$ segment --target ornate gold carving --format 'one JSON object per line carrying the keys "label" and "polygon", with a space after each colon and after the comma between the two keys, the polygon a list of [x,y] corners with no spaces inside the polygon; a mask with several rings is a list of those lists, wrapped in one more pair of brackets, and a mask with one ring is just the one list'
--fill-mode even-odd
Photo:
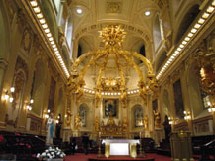
{"label": "ornate gold carving", "polygon": [[212,95],[214,96],[215,94],[215,64],[214,66],[215,61],[213,60],[215,55],[214,51],[211,49],[208,50],[210,51],[203,53],[201,52],[199,55],[199,60],[201,69],[200,70],[200,79],[202,90],[206,92],[207,94]]}
{"label": "ornate gold carving", "polygon": [[100,123],[99,118],[97,115],[95,118],[94,128],[96,132],[99,132],[100,130],[100,124],[99,121]]}
{"label": "ornate gold carving", "polygon": [[106,12],[109,13],[121,13],[121,7],[122,3],[120,2],[107,2],[107,7]]}
{"label": "ornate gold carving", "polygon": [[77,130],[79,130],[81,126],[81,119],[79,114],[78,113],[75,117],[74,124],[74,128]]}
{"label": "ornate gold carving", "polygon": [[[104,44],[104,49],[95,51],[89,52],[80,56],[74,63],[72,67],[71,76],[68,81],[68,85],[70,92],[76,93],[79,100],[83,93],[83,88],[85,84],[84,77],[86,73],[90,66],[94,66],[97,68],[96,75],[96,81],[94,89],[95,91],[95,96],[96,108],[102,97],[102,92],[115,92],[120,93],[120,99],[122,107],[126,107],[127,103],[127,90],[126,86],[127,80],[127,71],[129,67],[134,69],[138,75],[140,80],[138,85],[139,87],[140,95],[145,99],[147,95],[157,91],[157,81],[153,72],[153,68],[151,62],[145,57],[135,52],[122,51],[122,43],[125,37],[126,33],[121,26],[113,25],[102,28],[100,32],[100,36]],[[138,64],[136,64],[134,60],[136,58],[141,60],[144,64],[148,72],[145,76]],[[81,62],[83,64],[80,66]],[[109,74],[112,73],[112,75]]]}
{"label": "ornate gold carving", "polygon": [[102,135],[105,136],[125,136],[127,134],[128,130],[128,126],[127,119],[124,118],[123,122],[119,121],[117,125],[116,123],[112,116],[110,115],[109,117],[106,125],[105,125],[103,120],[100,126],[100,130]]}

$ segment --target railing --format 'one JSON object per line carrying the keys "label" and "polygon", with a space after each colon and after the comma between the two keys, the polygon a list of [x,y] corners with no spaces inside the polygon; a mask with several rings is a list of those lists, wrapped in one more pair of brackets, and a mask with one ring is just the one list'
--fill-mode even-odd
{"label": "railing", "polygon": [[210,161],[210,157],[214,157],[212,158],[215,159],[215,139],[205,144],[201,147],[201,157],[199,161]]}

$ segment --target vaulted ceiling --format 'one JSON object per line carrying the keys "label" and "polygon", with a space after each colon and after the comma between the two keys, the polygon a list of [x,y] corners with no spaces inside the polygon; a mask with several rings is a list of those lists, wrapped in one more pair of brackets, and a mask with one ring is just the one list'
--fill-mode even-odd
{"label": "vaulted ceiling", "polygon": [[[153,31],[152,33],[153,24],[156,18],[159,13],[159,8],[156,3],[151,0],[142,0],[138,1],[130,0],[74,0],[71,4],[71,11],[73,15],[72,17],[74,33],[74,37],[78,39],[80,44],[82,48],[82,53],[83,53],[103,47],[98,31],[108,24],[115,24],[120,25],[124,28],[127,33],[127,35],[123,45],[124,50],[135,51],[139,52],[141,47],[144,43],[146,46],[150,46],[153,39],[152,40]],[[80,8],[84,11],[80,14],[77,14],[76,9]],[[151,11],[150,15],[146,16],[145,13],[147,11]]]}

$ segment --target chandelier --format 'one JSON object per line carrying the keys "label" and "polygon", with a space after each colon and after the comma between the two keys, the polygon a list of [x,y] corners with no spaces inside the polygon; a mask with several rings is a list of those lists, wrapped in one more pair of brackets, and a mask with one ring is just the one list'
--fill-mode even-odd
{"label": "chandelier", "polygon": [[[120,99],[122,104],[126,106],[128,90],[127,85],[129,78],[127,72],[128,68],[132,69],[137,73],[139,80],[137,84],[139,95],[145,99],[147,95],[154,92],[157,88],[157,81],[155,77],[151,63],[147,58],[140,54],[135,52],[130,52],[122,49],[122,44],[126,35],[124,29],[117,25],[111,25],[104,28],[100,31],[100,37],[104,44],[104,48],[100,50],[92,51],[81,55],[76,60],[72,66],[71,75],[68,82],[68,85],[70,92],[78,94],[77,95],[80,99],[84,92],[84,88],[86,88],[86,82],[84,79],[88,70],[93,68],[95,71],[95,83],[93,89],[90,90],[92,94],[95,94],[95,99],[97,103],[100,101],[104,94],[118,96]],[[135,59],[141,60],[146,67],[147,73],[144,73],[143,71],[135,61]]]}

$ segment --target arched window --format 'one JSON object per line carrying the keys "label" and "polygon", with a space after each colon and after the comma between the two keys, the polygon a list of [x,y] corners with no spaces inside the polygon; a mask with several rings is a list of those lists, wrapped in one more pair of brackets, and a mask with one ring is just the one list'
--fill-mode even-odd
{"label": "arched window", "polygon": [[195,19],[199,12],[200,12],[199,7],[200,6],[196,5],[192,7],[186,14],[181,22],[178,32],[178,33],[175,40],[175,44],[177,44],[185,33],[189,27]]}
{"label": "arched window", "polygon": [[157,16],[153,27],[153,31],[154,45],[155,51],[158,49],[162,41],[161,28],[159,17]]}
{"label": "arched window", "polygon": [[145,51],[145,45],[142,45],[139,52],[141,55],[146,56]]}
{"label": "arched window", "polygon": [[72,52],[72,46],[73,46],[72,42],[73,44],[72,40],[73,26],[72,22],[71,17],[69,18],[68,19],[65,26],[65,32],[66,38],[68,45]]}
{"label": "arched window", "polygon": [[135,126],[136,127],[143,127],[144,123],[143,122],[143,110],[142,106],[138,105],[136,107],[135,105],[134,112],[134,118],[135,122],[134,120]]}
{"label": "arched window", "polygon": [[53,6],[54,4],[54,9],[56,13],[59,13],[60,8],[60,4],[61,0],[52,0]]}
{"label": "arched window", "polygon": [[78,46],[78,57],[81,56],[82,52],[82,48],[80,44]]}

